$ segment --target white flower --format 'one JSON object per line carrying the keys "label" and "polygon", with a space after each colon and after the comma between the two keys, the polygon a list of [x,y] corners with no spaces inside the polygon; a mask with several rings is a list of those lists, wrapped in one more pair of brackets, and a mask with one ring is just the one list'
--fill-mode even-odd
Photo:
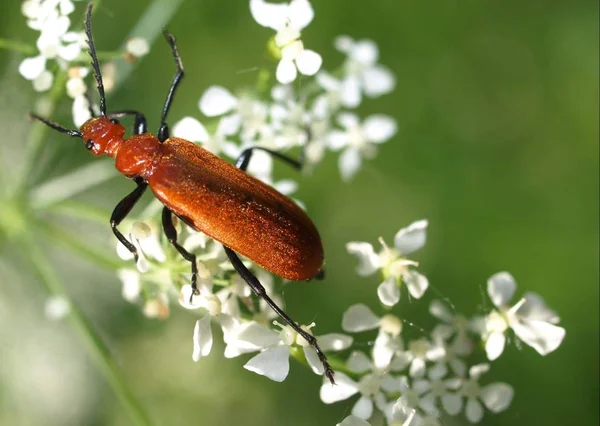
{"label": "white flower", "polygon": [[470,327],[468,319],[462,315],[453,313],[446,305],[439,300],[433,300],[430,305],[429,310],[432,315],[443,322],[437,325],[431,334],[436,342],[444,343],[454,336],[454,338],[450,344],[446,346],[455,355],[464,356],[470,355],[473,349],[473,343],[468,335]]}
{"label": "white flower", "polygon": [[53,84],[53,75],[46,67],[48,60],[56,60],[60,66],[64,67],[66,63],[75,60],[80,54],[85,43],[84,32],[69,32],[70,20],[67,15],[74,11],[74,4],[69,0],[39,2],[35,1],[25,1],[22,6],[22,12],[28,19],[28,24],[31,28],[41,32],[36,44],[40,54],[36,56],[24,59],[19,66],[19,73],[25,78],[32,81],[34,90],[41,92],[47,91]]}
{"label": "white flower", "polygon": [[271,28],[277,31],[275,38],[275,44],[281,51],[281,58],[276,71],[276,78],[280,83],[285,84],[293,82],[296,78],[298,70],[302,75],[316,75],[322,64],[322,58],[318,53],[304,48],[303,42],[300,40],[301,32],[312,20],[314,16],[314,12],[308,0],[293,0],[288,4],[279,4],[269,3],[262,0],[250,0],[250,8],[252,16],[260,25]]}
{"label": "white flower", "polygon": [[268,119],[268,108],[266,103],[248,96],[244,95],[237,97],[224,87],[213,85],[206,90],[201,97],[199,103],[199,108],[202,113],[208,117],[221,116],[225,114],[229,117],[231,123],[237,123],[242,129],[232,129],[233,135],[239,131],[241,140],[246,144],[254,142],[257,136],[269,128]]}
{"label": "white flower", "polygon": [[53,320],[57,320],[61,319],[65,317],[70,313],[71,307],[69,300],[62,296],[50,296],[45,302],[44,309],[44,313],[47,318]]}
{"label": "white flower", "polygon": [[227,116],[221,118],[214,134],[210,135],[206,129],[199,121],[192,117],[185,117],[176,123],[173,127],[173,136],[189,140],[189,141],[202,143],[202,146],[213,154],[218,155],[222,152],[229,156],[237,151],[237,145],[227,139],[236,133],[239,127],[239,124],[236,117]]}
{"label": "white flower", "polygon": [[372,40],[363,40],[355,41],[348,36],[338,36],[335,41],[336,48],[348,56],[345,65],[346,78],[340,83],[342,98],[345,106],[354,108],[360,104],[363,93],[370,97],[376,97],[391,92],[394,88],[396,83],[395,78],[391,71],[382,65],[377,64],[379,53],[377,45]]}
{"label": "white flower", "polygon": [[[506,410],[510,404],[514,395],[514,390],[509,384],[497,382],[481,387],[478,382],[481,376],[489,370],[489,364],[479,364],[472,366],[469,370],[469,379],[465,379],[460,387],[459,394],[467,399],[465,412],[467,419],[472,423],[478,423],[483,417],[484,412],[481,402],[493,413],[497,413]],[[458,412],[462,411],[463,402],[462,397],[458,407],[457,407],[454,400],[451,404],[453,412]]]}
{"label": "white flower", "polygon": [[[354,405],[352,409],[352,415],[366,420],[372,416],[375,407],[383,411],[388,403],[383,392],[399,392],[398,382],[389,375],[385,373],[377,372],[367,374],[361,378],[358,383],[354,381],[342,372],[335,372],[336,383],[334,386],[325,379],[320,390],[320,398],[325,404],[329,404],[347,399],[360,392],[361,396]],[[363,353],[362,356],[354,354],[355,359],[350,358],[349,363],[354,371],[358,370],[367,371],[371,363]],[[356,359],[357,356],[365,359]]]}
{"label": "white flower", "polygon": [[409,370],[409,375],[412,377],[420,378],[424,376],[426,371],[427,362],[437,362],[443,359],[445,355],[444,347],[433,345],[425,338],[420,338],[422,339],[411,340],[408,346],[408,350],[397,354],[397,359],[392,366],[393,371],[399,371],[406,365],[410,365]]}
{"label": "white flower", "polygon": [[133,57],[138,58],[144,56],[148,53],[150,49],[148,41],[146,39],[139,37],[134,37],[127,40],[126,47],[126,52],[133,56]]}
{"label": "white flower", "polygon": [[397,128],[395,120],[391,117],[385,115],[379,114],[372,115],[366,118],[362,124],[359,121],[359,117],[352,113],[341,113],[338,117],[337,121],[344,131],[334,130],[329,134],[328,143],[329,147],[335,151],[344,150],[339,158],[339,167],[343,179],[347,181],[351,179],[362,165],[362,157],[368,158],[372,158],[376,155],[378,145],[385,142],[395,135]]}
{"label": "white flower", "polygon": [[411,223],[408,227],[400,229],[395,235],[394,248],[389,248],[381,238],[382,251],[375,253],[373,246],[365,242],[349,242],[346,247],[349,253],[357,256],[359,261],[357,271],[358,275],[367,276],[381,269],[385,279],[379,286],[377,290],[380,301],[387,306],[393,306],[398,303],[400,296],[399,281],[405,283],[410,294],[418,300],[428,288],[428,278],[408,267],[417,265],[417,263],[405,258],[404,256],[418,250],[424,246],[426,239],[426,231],[429,224],[425,219]]}
{"label": "white flower", "polygon": [[496,360],[504,350],[506,339],[505,333],[508,328],[512,328],[518,338],[542,355],[547,355],[559,347],[566,334],[565,329],[556,325],[560,320],[556,313],[547,307],[539,295],[532,293],[528,293],[512,307],[508,305],[513,296],[516,289],[516,283],[513,277],[507,272],[499,272],[488,279],[488,295],[497,309],[485,317],[483,324],[482,336],[485,343],[486,352],[489,360]]}
{"label": "white flower", "polygon": [[461,409],[461,397],[456,393],[450,391],[455,391],[461,386],[461,380],[458,378],[443,379],[449,373],[444,363],[438,363],[428,371],[428,379],[423,379],[415,381],[420,389],[424,391],[419,404],[420,408],[429,414],[437,416],[439,412],[437,405],[441,400],[442,406],[447,413],[451,415],[455,415],[459,413]]}
{"label": "white flower", "polygon": [[[322,363],[314,350],[305,339],[289,326],[273,322],[282,330],[278,333],[258,324],[237,335],[237,340],[246,344],[246,346],[253,349],[240,351],[236,348],[240,353],[256,350],[262,351],[251,359],[243,366],[248,370],[267,377],[278,382],[284,381],[289,372],[289,361],[290,349],[294,347],[301,348],[310,367],[317,374],[322,375],[324,371]],[[322,350],[342,350],[351,345],[352,339],[346,336],[334,334],[316,337]],[[314,327],[314,322],[308,326],[302,326],[302,329],[310,333],[310,329]]]}

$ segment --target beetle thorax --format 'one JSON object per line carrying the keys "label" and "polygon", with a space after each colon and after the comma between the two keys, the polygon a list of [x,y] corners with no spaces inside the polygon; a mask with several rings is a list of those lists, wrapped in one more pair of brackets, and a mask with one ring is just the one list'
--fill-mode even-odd
{"label": "beetle thorax", "polygon": [[151,176],[154,171],[157,162],[160,158],[160,143],[156,136],[149,134],[142,134],[133,136],[125,140],[120,146],[117,153],[115,165],[118,171],[128,177],[133,177],[140,176],[146,180]]}

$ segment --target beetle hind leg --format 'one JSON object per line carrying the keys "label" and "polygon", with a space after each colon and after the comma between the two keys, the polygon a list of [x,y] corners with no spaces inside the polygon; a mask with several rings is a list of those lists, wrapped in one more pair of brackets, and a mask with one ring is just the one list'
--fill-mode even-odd
{"label": "beetle hind leg", "polygon": [[319,346],[315,337],[304,330],[294,321],[270,298],[265,289],[255,275],[250,272],[242,262],[238,255],[232,250],[224,246],[225,251],[234,268],[242,278],[251,288],[255,294],[261,298],[290,326],[307,341],[317,354],[324,368],[324,373],[331,383],[335,385],[334,376],[334,372],[328,361],[326,356]]}
{"label": "beetle hind leg", "polygon": [[166,207],[164,207],[162,213],[162,223],[165,234],[168,240],[185,259],[191,263],[192,275],[191,279],[192,293],[190,297],[190,303],[193,295],[198,295],[199,293],[197,286],[197,279],[198,271],[197,267],[196,256],[188,251],[177,242],[177,230],[176,230],[172,220],[172,212]]}

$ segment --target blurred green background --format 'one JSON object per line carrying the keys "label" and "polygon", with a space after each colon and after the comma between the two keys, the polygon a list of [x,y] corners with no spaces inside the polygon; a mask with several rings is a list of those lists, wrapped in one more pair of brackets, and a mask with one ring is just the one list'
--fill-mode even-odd
{"label": "blurred green background", "polygon": [[[299,197],[305,202],[322,235],[327,253],[327,279],[322,283],[291,285],[284,290],[289,313],[300,322],[318,321],[317,334],[339,330],[342,313],[351,303],[364,302],[378,309],[375,291],[378,278],[361,279],[354,274],[355,261],[343,249],[349,240],[376,242],[380,235],[391,241],[396,230],[421,217],[430,219],[429,243],[416,256],[433,287],[419,303],[403,298],[398,314],[426,328],[434,323],[427,313],[427,301],[443,294],[461,311],[470,315],[481,311],[486,278],[501,270],[509,270],[519,282],[518,292],[538,291],[561,316],[567,335],[561,348],[543,359],[530,348],[510,345],[483,382],[504,381],[513,385],[517,394],[508,412],[484,416],[484,425],[598,425],[598,189],[598,1],[451,1],[429,4],[411,0],[330,0],[313,2],[317,17],[303,34],[305,45],[323,54],[325,69],[334,69],[342,59],[331,43],[339,33],[378,41],[382,61],[396,73],[398,84],[394,94],[362,103],[360,115],[381,112],[396,116],[401,130],[349,185],[341,182],[334,153],[311,175],[302,176]],[[208,358],[196,364],[191,362],[191,336],[195,317],[175,307],[169,321],[147,320],[137,307],[123,301],[115,274],[49,244],[43,246],[75,300],[110,346],[136,393],[159,425],[334,425],[349,413],[355,399],[326,407],[317,397],[321,379],[292,362],[290,377],[280,385],[241,368],[247,357],[224,361],[219,343]],[[45,294],[13,239],[17,233],[0,232],[0,425],[128,425],[131,421],[67,324],[45,320],[42,313]],[[212,83],[234,88],[254,83],[257,73],[242,71],[265,65],[264,45],[271,32],[252,21],[246,1],[184,0],[168,26],[178,39],[187,74],[171,113],[171,123],[187,114],[201,118],[197,105],[200,94]],[[23,55],[0,49],[0,165],[3,176],[16,172],[32,125],[26,117],[37,96],[16,70]],[[145,111],[154,129],[174,69],[165,43],[159,39],[122,87],[109,98],[109,109],[135,108]],[[106,227],[84,221],[61,221],[63,228],[111,254],[114,243],[108,224],[108,212],[133,185],[114,172],[115,178],[77,198],[106,211]],[[115,50],[120,45],[150,2],[105,0],[94,18],[95,37],[99,51]],[[49,134],[44,154],[52,167],[38,170],[40,182],[93,160],[81,145],[55,133]],[[0,37],[34,43],[36,34],[25,26],[18,0],[4,0],[0,17]],[[65,99],[54,119],[70,126],[70,103]],[[277,177],[295,177],[292,171],[280,168]],[[83,6],[80,2],[73,19],[79,19]]]}

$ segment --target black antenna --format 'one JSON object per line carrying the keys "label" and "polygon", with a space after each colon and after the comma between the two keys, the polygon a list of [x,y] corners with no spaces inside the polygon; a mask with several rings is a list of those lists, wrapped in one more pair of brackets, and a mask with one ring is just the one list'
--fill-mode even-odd
{"label": "black antenna", "polygon": [[106,100],[104,88],[98,60],[93,40],[92,33],[91,19],[92,15],[93,4],[91,2],[88,6],[86,15],[85,24],[85,32],[87,37],[87,41],[89,48],[89,53],[92,59],[92,65],[94,72],[94,76],[96,80],[97,84],[97,88],[100,96],[100,111],[102,116],[106,116]]}
{"label": "black antenna", "polygon": [[71,130],[64,127],[54,122],[44,118],[32,113],[29,114],[31,119],[38,120],[55,130],[73,137],[77,137],[82,138],[82,133],[76,130]]}

